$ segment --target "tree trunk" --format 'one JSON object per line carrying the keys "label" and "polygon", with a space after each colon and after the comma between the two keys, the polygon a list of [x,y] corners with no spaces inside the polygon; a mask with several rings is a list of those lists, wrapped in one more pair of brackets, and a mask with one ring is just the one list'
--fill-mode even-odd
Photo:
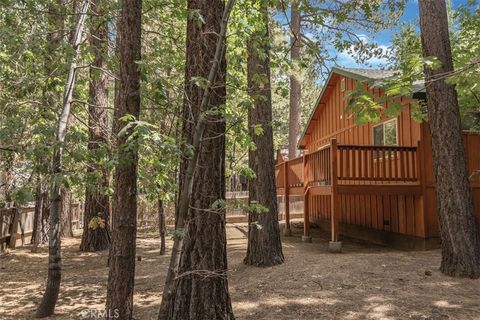
{"label": "tree trunk", "polygon": [[[94,10],[96,14],[96,18],[92,18],[90,44],[95,57],[90,70],[89,101],[89,116],[88,120],[89,128],[89,137],[88,148],[91,157],[87,169],[87,175],[91,176],[95,176],[95,184],[86,187],[85,198],[84,226],[80,248],[81,251],[101,251],[110,248],[109,221],[110,217],[109,212],[110,211],[109,196],[105,192],[109,186],[109,176],[108,172],[99,162],[108,144],[108,77],[105,70],[107,66],[106,59],[108,52],[108,39],[107,35],[108,31],[106,16],[101,11],[104,0],[97,0],[92,3],[94,3]],[[88,227],[93,218],[104,220],[104,227],[99,227],[97,222],[97,228]]]}
{"label": "tree trunk", "polygon": [[441,61],[442,66],[435,70],[425,67],[425,74],[427,101],[427,107],[432,139],[432,148],[440,233],[442,245],[442,259],[440,269],[444,274],[452,276],[476,278],[480,277],[480,238],[476,224],[472,196],[469,183],[464,146],[461,130],[459,107],[455,87],[445,81],[445,75],[453,71],[452,55],[449,37],[446,5],[444,0],[419,0],[422,49],[424,57],[435,56]]}
{"label": "tree trunk", "polygon": [[71,191],[63,186],[61,189],[61,227],[60,229],[61,233],[61,237],[73,237],[72,222],[72,212],[71,208],[72,198]]}
{"label": "tree trunk", "polygon": [[43,191],[42,184],[40,176],[37,176],[36,181],[35,202],[34,217],[32,234],[31,241],[33,245],[31,251],[33,253],[35,253],[39,244],[43,242],[44,238],[42,234],[42,225],[43,225],[42,221],[44,205],[43,202],[44,197],[43,196],[44,192]]}
{"label": "tree trunk", "polygon": [[[56,66],[58,62],[61,58],[60,49],[64,33],[65,6],[62,0],[56,0],[49,5],[47,19],[49,31],[46,37],[46,52],[44,60],[44,74],[46,79],[42,94],[43,103],[40,107],[40,115],[43,119],[48,118],[51,109],[55,110],[59,109],[62,98],[61,92],[52,91],[48,84],[56,77],[61,77],[63,71],[59,70]],[[49,189],[43,183],[38,182],[36,193],[36,210],[35,215],[39,215],[39,224],[37,224],[37,231],[38,239],[36,239],[32,248],[32,253],[37,250],[38,244],[47,242],[49,233],[48,226],[50,211]],[[37,161],[36,166],[49,168],[48,160],[41,156]]]}
{"label": "tree trunk", "polygon": [[[187,143],[193,145],[193,156],[185,160],[181,168],[179,201],[176,220],[176,234],[182,234],[175,239],[158,319],[234,319],[228,288],[225,222],[225,208],[219,203],[225,200],[225,120],[222,112],[225,103],[226,87],[225,38],[227,23],[235,0],[229,0],[226,6],[222,0],[188,0],[189,11],[197,10],[202,14],[203,25],[193,16],[188,20],[187,34],[184,118],[183,136]],[[192,77],[202,77],[208,80],[206,88],[202,88],[193,82]]]}
{"label": "tree trunk", "polygon": [[165,217],[165,212],[164,207],[163,200],[159,199],[158,202],[158,213],[159,223],[160,243],[160,255],[164,255],[166,251],[165,234],[166,230]]}
{"label": "tree trunk", "polygon": [[125,146],[127,139],[132,135],[132,129],[128,130],[124,135],[118,136],[120,129],[129,123],[120,119],[126,115],[131,115],[138,119],[140,112],[140,71],[137,61],[141,61],[141,16],[142,4],[141,0],[123,0],[118,25],[120,73],[119,89],[115,107],[115,131],[117,135],[117,147],[120,161],[115,170],[115,202],[112,220],[113,227],[112,244],[110,255],[106,307],[108,314],[119,314],[118,319],[131,319],[133,312],[133,302],[135,267],[137,216],[137,170],[138,156],[136,151]]}
{"label": "tree trunk", "polygon": [[[297,68],[295,67],[294,74],[290,76],[290,87],[289,120],[289,159],[292,159],[296,157],[297,147],[297,140],[299,136],[301,109],[301,85],[299,80],[295,74]],[[294,64],[300,60],[301,40],[300,12],[298,6],[298,0],[292,2],[291,13],[291,27],[292,31],[291,44],[292,42],[291,51],[291,59]]]}
{"label": "tree trunk", "polygon": [[89,0],[85,0],[82,5],[77,23],[73,47],[74,55],[70,64],[68,78],[65,86],[62,111],[59,119],[56,137],[56,145],[52,161],[52,171],[53,177],[52,181],[51,204],[49,222],[49,252],[48,271],[47,286],[41,302],[36,313],[36,317],[40,318],[52,315],[57,301],[60,287],[61,277],[61,264],[60,221],[61,201],[60,188],[55,177],[62,175],[62,167],[63,147],[67,130],[67,126],[70,114],[72,96],[75,85],[76,63],[78,49],[82,39],[84,23],[89,6]]}
{"label": "tree trunk", "polygon": [[[273,143],[272,116],[272,104],[270,80],[269,51],[268,9],[262,6],[260,15],[261,27],[252,34],[248,46],[248,58],[247,65],[249,93],[254,102],[248,112],[248,124],[250,137],[255,146],[255,150],[249,150],[249,166],[257,176],[249,182],[249,204],[250,208],[249,217],[248,240],[247,254],[244,260],[244,264],[265,267],[281,264],[284,260],[280,236],[275,183],[275,167]],[[263,131],[260,135],[255,132],[257,127],[261,127]],[[259,205],[268,210],[266,213],[259,209]]]}
{"label": "tree trunk", "polygon": [[12,196],[12,192],[14,188],[14,185],[15,175],[13,171],[14,161],[15,163],[15,155],[13,152],[9,152],[5,158],[5,168],[3,180],[4,183],[3,190],[4,188],[5,206],[7,208],[12,208],[14,204],[13,205]]}
{"label": "tree trunk", "polygon": [[41,242],[47,242],[48,240],[48,236],[49,232],[48,227],[49,224],[50,210],[51,205],[48,190],[44,190],[43,194],[42,195],[42,205],[43,203],[42,212],[41,226],[42,230],[41,232],[42,238]]}

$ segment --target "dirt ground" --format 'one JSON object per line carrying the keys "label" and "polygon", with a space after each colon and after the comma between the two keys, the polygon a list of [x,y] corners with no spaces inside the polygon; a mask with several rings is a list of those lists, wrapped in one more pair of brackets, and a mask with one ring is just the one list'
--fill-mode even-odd
{"label": "dirt ground", "polygon": [[[228,255],[231,272],[229,280],[230,290],[234,311],[237,319],[460,319],[480,319],[480,280],[455,279],[444,276],[438,271],[440,260],[440,250],[421,252],[403,252],[350,240],[344,241],[344,252],[340,254],[327,254],[328,235],[313,229],[314,243],[302,243],[300,239],[302,229],[294,229],[294,236],[282,239],[286,260],[283,265],[264,269],[246,266],[241,263],[246,250],[245,225],[229,225],[227,229],[228,237]],[[49,319],[85,319],[85,310],[103,309],[104,305],[108,270],[105,264],[107,253],[83,253],[77,250],[81,239],[77,238],[63,240],[63,256],[64,270],[60,295],[55,315]],[[28,246],[0,256],[0,319],[33,319],[34,310],[43,293],[47,263],[47,247],[41,247],[38,253],[32,254]],[[138,253],[143,259],[137,263],[135,289],[135,319],[142,320],[156,319],[169,256],[158,256],[159,240],[155,231],[141,230],[138,241]],[[170,241],[166,244],[171,247]]]}

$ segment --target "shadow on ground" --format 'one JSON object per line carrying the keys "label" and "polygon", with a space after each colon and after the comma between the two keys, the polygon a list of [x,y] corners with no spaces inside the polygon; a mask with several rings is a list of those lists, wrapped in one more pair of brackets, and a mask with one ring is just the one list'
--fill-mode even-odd
{"label": "shadow on ground", "polygon": [[[242,262],[246,250],[245,225],[239,224],[227,227],[230,274],[230,290],[236,319],[463,319],[480,319],[480,280],[455,279],[444,276],[438,271],[440,260],[440,250],[403,252],[352,240],[345,240],[343,254],[327,254],[328,236],[313,228],[314,243],[302,243],[300,238],[302,229],[294,229],[293,237],[283,238],[283,247],[286,260],[283,265],[269,268],[246,267]],[[107,252],[97,253],[83,253],[78,250],[80,240],[78,234],[75,238],[62,240],[64,271],[60,296],[56,313],[51,319],[87,319],[81,315],[87,310],[102,309],[104,305],[108,270],[106,266]],[[0,319],[32,319],[44,289],[47,263],[47,247],[41,247],[37,253],[31,253],[28,246],[13,251],[0,257],[0,269],[2,276],[2,283],[0,287]],[[159,241],[156,230],[142,229],[139,234],[137,254],[143,258],[136,264],[135,318],[141,320],[156,319],[169,257],[158,255]],[[167,244],[170,249],[172,244],[170,240]]]}

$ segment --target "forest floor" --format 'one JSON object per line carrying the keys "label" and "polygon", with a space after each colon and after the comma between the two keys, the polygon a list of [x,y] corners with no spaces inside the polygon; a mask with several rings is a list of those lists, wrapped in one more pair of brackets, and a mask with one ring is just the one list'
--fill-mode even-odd
{"label": "forest floor", "polygon": [[[437,270],[440,263],[440,250],[404,252],[351,240],[344,241],[344,252],[340,254],[327,254],[328,235],[313,228],[313,243],[302,243],[300,239],[302,229],[294,229],[294,236],[282,239],[285,259],[284,265],[268,268],[246,267],[242,262],[246,249],[245,225],[228,225],[228,255],[231,272],[229,279],[230,290],[233,307],[237,319],[463,319],[480,319],[480,280],[456,279],[444,276]],[[85,319],[86,311],[104,308],[108,270],[106,264],[107,253],[83,253],[78,250],[80,239],[78,235],[72,239],[65,239],[62,244],[64,270],[60,295],[55,316],[48,319]],[[40,247],[37,253],[30,253],[30,247],[26,246],[0,256],[0,271],[2,282],[0,286],[0,319],[33,319],[34,310],[43,293],[47,266],[47,246]],[[142,320],[156,319],[169,256],[158,256],[159,240],[155,231],[144,229],[139,232],[137,252],[142,261],[137,261],[135,287],[135,319]],[[167,244],[171,249],[170,239]]]}

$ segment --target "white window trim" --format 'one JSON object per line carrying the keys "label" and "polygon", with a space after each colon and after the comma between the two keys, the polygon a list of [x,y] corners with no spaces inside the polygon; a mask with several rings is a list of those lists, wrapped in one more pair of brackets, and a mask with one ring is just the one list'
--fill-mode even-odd
{"label": "white window trim", "polygon": [[[383,130],[383,136],[385,142],[385,124],[391,122],[395,122],[396,132],[396,142],[395,146],[398,146],[399,144],[399,136],[398,119],[396,118],[392,118],[394,119],[387,120],[372,126],[372,144],[375,145],[375,141],[374,140],[375,138],[374,133],[374,129],[377,127],[382,126]],[[386,144],[382,145],[385,146],[385,145]]]}

